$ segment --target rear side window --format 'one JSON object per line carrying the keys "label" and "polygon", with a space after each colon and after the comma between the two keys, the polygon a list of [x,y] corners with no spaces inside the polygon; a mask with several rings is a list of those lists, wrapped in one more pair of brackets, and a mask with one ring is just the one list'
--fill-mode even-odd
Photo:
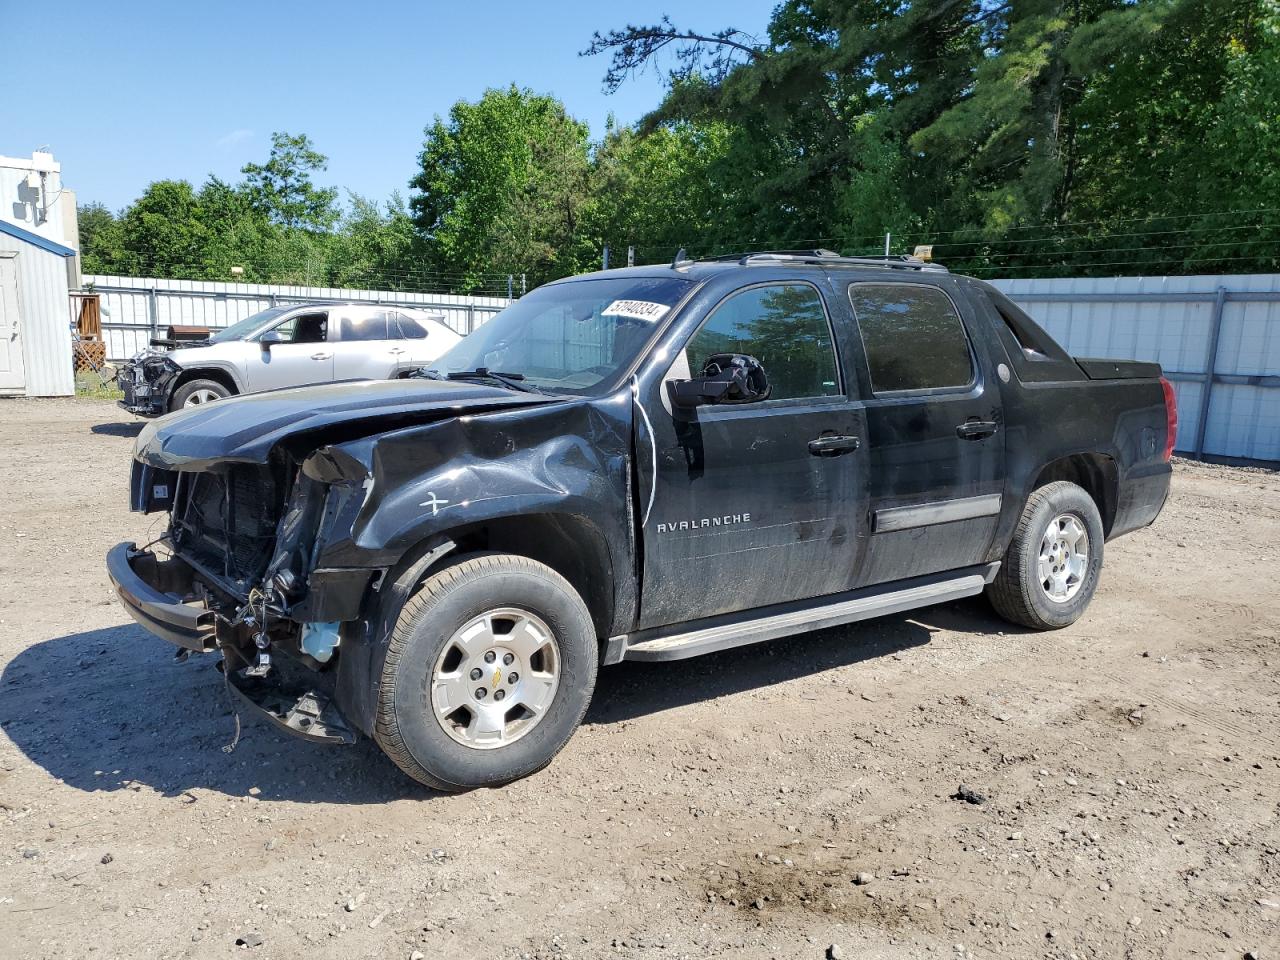
{"label": "rear side window", "polygon": [[855,283],[848,291],[866,353],[874,393],[962,388],[974,382],[974,370],[968,339],[959,316],[950,298],[938,288],[920,284]]}
{"label": "rear side window", "polygon": [[341,340],[346,341],[364,341],[383,340],[387,339],[387,316],[385,310],[368,313],[349,314],[342,316],[341,327]]}
{"label": "rear side window", "polygon": [[746,354],[761,362],[772,388],[771,400],[831,396],[840,393],[833,342],[823,302],[816,289],[806,284],[777,284],[750,288],[733,295],[716,307],[689,343],[687,350],[689,364],[694,374],[700,373],[711,356],[724,353]]}

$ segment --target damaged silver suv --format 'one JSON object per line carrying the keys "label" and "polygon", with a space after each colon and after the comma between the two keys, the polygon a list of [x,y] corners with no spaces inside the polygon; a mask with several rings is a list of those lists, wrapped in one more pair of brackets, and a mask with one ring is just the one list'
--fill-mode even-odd
{"label": "damaged silver suv", "polygon": [[401,376],[434,360],[462,339],[436,316],[405,307],[352,303],[317,302],[271,307],[217,332],[204,341],[175,342],[158,340],[122,366],[116,379],[125,396],[118,404],[131,413],[149,417],[246,393],[350,379],[387,379]]}

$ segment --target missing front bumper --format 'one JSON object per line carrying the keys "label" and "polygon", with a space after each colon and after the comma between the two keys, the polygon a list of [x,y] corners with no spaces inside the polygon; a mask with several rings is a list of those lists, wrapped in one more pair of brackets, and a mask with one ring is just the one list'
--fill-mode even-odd
{"label": "missing front bumper", "polygon": [[161,639],[193,652],[208,652],[216,647],[214,614],[203,605],[190,602],[195,596],[194,570],[179,558],[161,559],[149,551],[138,549],[134,543],[120,543],[107,554],[108,573],[125,609],[136,622]]}

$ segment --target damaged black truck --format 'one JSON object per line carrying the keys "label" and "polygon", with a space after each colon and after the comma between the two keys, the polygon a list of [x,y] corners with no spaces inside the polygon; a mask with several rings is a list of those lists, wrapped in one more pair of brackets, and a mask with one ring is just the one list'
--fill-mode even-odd
{"label": "damaged black truck", "polygon": [[565,744],[586,712],[599,666],[630,659],[672,660],[980,594],[1010,621],[1040,630],[1065,626],[1080,617],[1098,585],[1105,541],[1153,522],[1168,495],[1177,414],[1171,389],[1154,363],[1073,359],[996,288],[919,261],[842,258],[823,251],[790,251],[604,272],[551,283],[521,298],[413,379],[342,383],[249,395],[177,412],[145,426],[136,443],[131,508],[170,515],[161,540],[142,549],[126,542],[109,552],[108,571],[129,614],[179,652],[216,652],[227,683],[275,722],[312,741],[342,743],[367,734],[413,779],[446,791],[501,784],[543,768]]}

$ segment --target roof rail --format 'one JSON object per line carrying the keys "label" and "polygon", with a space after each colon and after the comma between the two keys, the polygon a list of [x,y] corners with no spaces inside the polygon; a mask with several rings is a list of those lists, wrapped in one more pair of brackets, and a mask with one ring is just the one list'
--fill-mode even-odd
{"label": "roof rail", "polygon": [[945,266],[910,256],[879,256],[847,257],[825,249],[810,250],[786,250],[739,253],[703,258],[705,262],[737,262],[743,265],[755,263],[799,263],[820,265],[868,267],[949,273]]}

